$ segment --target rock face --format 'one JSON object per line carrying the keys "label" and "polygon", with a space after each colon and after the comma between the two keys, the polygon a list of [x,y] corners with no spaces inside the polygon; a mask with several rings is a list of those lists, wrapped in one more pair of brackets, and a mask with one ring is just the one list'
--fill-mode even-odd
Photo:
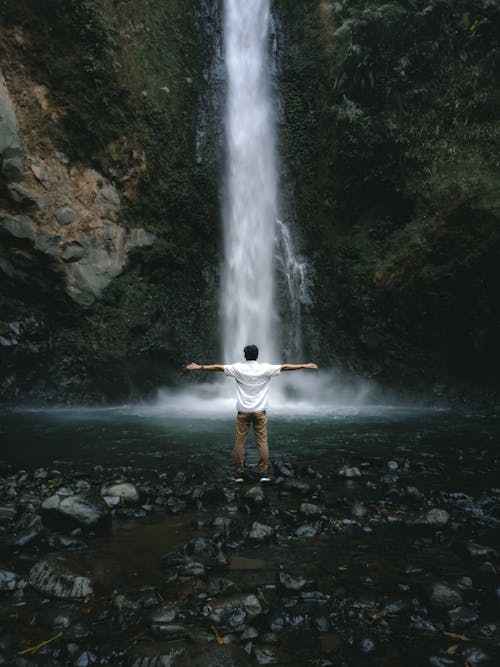
{"label": "rock face", "polygon": [[37,590],[45,594],[58,598],[81,599],[93,594],[93,586],[90,578],[87,573],[81,572],[72,561],[65,557],[52,555],[37,562],[30,571],[29,578],[30,584]]}

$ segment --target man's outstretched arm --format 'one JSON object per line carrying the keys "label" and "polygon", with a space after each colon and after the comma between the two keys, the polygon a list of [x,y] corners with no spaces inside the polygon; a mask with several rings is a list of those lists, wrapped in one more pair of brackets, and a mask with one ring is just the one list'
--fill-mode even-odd
{"label": "man's outstretched arm", "polygon": [[224,365],[217,364],[207,365],[202,365],[192,362],[186,366],[186,370],[191,371],[195,370],[214,371],[224,371]]}
{"label": "man's outstretched arm", "polygon": [[303,369],[316,369],[318,368],[317,364],[313,363],[308,363],[304,364],[285,364],[281,365],[281,371],[291,371]]}

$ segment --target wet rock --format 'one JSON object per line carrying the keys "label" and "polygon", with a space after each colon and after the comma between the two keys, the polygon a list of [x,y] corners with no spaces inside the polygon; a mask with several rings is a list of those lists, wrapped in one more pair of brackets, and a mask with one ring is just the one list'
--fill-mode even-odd
{"label": "wet rock", "polygon": [[461,605],[463,601],[461,594],[447,585],[442,583],[436,583],[433,587],[430,600],[431,603],[434,607],[446,609],[452,609]]}
{"label": "wet rock", "polygon": [[429,659],[429,664],[433,667],[459,667],[460,663],[450,657],[440,656],[431,656]]}
{"label": "wet rock", "polygon": [[202,563],[206,566],[211,568],[224,567],[228,566],[228,560],[218,544],[208,539],[199,537],[188,542],[184,548],[185,555],[194,560]]}
{"label": "wet rock", "polygon": [[399,469],[399,465],[397,461],[391,460],[387,462],[387,468],[388,470],[393,472],[398,470]]}
{"label": "wet rock", "polygon": [[466,663],[467,664],[473,667],[476,665],[491,664],[491,657],[485,651],[478,647],[468,647],[462,650],[462,656]]}
{"label": "wet rock", "polygon": [[16,536],[14,540],[14,546],[19,547],[25,547],[41,539],[45,532],[45,528],[40,517],[36,516],[31,522],[28,527]]}
{"label": "wet rock", "polygon": [[358,478],[362,476],[361,472],[358,467],[352,466],[343,466],[337,470],[337,475],[341,477],[350,478]]}
{"label": "wet rock", "polygon": [[274,534],[274,529],[270,526],[254,521],[249,532],[249,539],[256,542],[264,542],[270,540]]}
{"label": "wet rock", "polygon": [[364,655],[368,655],[374,653],[376,649],[376,645],[373,639],[366,637],[368,638],[363,638],[360,642],[359,646],[360,652]]}
{"label": "wet rock", "polygon": [[472,541],[468,541],[466,544],[466,549],[469,556],[474,559],[485,558],[490,558],[498,556],[498,552],[494,549],[488,546],[478,544]]}
{"label": "wet rock", "polygon": [[276,476],[287,478],[291,478],[296,476],[297,472],[296,468],[289,462],[278,461],[273,464]]}
{"label": "wet rock", "polygon": [[310,539],[314,537],[318,534],[319,530],[318,526],[314,524],[304,524],[300,526],[295,530],[295,536],[299,539]]}
{"label": "wet rock", "polygon": [[209,584],[207,590],[207,594],[210,596],[215,596],[235,591],[236,587],[235,583],[229,579],[221,577],[217,578],[210,578]]}
{"label": "wet rock", "polygon": [[460,589],[465,590],[470,590],[472,587],[472,579],[467,576],[463,576],[457,583],[457,585]]}
{"label": "wet rock", "polygon": [[258,638],[259,634],[258,630],[254,627],[252,626],[248,626],[244,631],[241,636],[241,640],[248,640]]}
{"label": "wet rock", "polygon": [[37,562],[32,568],[29,575],[29,583],[39,592],[59,598],[81,599],[85,597],[93,594],[93,586],[88,571],[86,571],[80,566],[72,561],[68,560],[67,557],[58,555],[49,555],[49,556]]}
{"label": "wet rock", "polygon": [[152,633],[157,636],[169,641],[185,639],[189,638],[190,632],[189,627],[179,624],[154,622],[151,626]]}
{"label": "wet rock", "polygon": [[255,486],[250,488],[243,494],[243,498],[248,501],[250,501],[254,505],[261,505],[265,500],[265,494],[260,486]]}
{"label": "wet rock", "polygon": [[321,508],[317,505],[310,503],[302,503],[299,508],[299,512],[305,516],[310,517],[317,517],[321,516],[322,512]]}
{"label": "wet rock", "polygon": [[300,577],[296,578],[284,572],[280,571],[277,578],[278,588],[283,592],[287,592],[296,593],[300,591],[306,586],[307,582],[306,580]]}
{"label": "wet rock", "polygon": [[97,663],[99,659],[96,654],[89,650],[85,650],[75,660],[73,664],[77,667],[89,667],[89,666]]}
{"label": "wet rock", "polygon": [[438,508],[434,508],[425,513],[423,521],[426,525],[438,527],[441,527],[447,524],[450,518],[449,514],[446,510]]}
{"label": "wet rock", "polygon": [[107,496],[116,497],[126,504],[136,504],[139,500],[139,493],[137,489],[133,484],[126,482],[124,483],[105,485],[101,488],[101,496]]}
{"label": "wet rock", "polygon": [[173,514],[178,514],[186,510],[187,506],[186,502],[174,496],[172,496],[167,499],[166,506],[167,511]]}
{"label": "wet rock", "polygon": [[84,549],[88,546],[84,542],[62,535],[57,534],[53,534],[49,536],[48,542],[51,549],[56,550],[77,550]]}
{"label": "wet rock", "polygon": [[51,496],[44,501],[41,508],[44,521],[49,523],[49,525],[56,525],[91,528],[95,529],[108,528],[111,523],[111,516],[108,508],[104,502],[99,496],[90,493],[65,497],[58,494]]}
{"label": "wet rock", "polygon": [[362,503],[360,502],[356,502],[353,506],[352,510],[352,514],[357,517],[359,518],[363,518],[368,514],[368,510],[366,506]]}
{"label": "wet rock", "polygon": [[418,501],[422,499],[423,497],[422,493],[421,492],[417,487],[413,486],[409,486],[404,489],[404,495],[414,501]]}
{"label": "wet rock", "polygon": [[460,630],[471,624],[476,622],[479,618],[478,614],[468,607],[464,606],[461,606],[456,608],[449,611],[448,615],[451,629],[456,630]]}
{"label": "wet rock", "polygon": [[16,589],[19,581],[17,574],[13,572],[8,571],[4,570],[0,570],[0,591],[12,591]]}
{"label": "wet rock", "polygon": [[261,615],[263,611],[260,601],[255,595],[236,594],[234,595],[220,598],[211,602],[211,612],[210,617],[214,622],[219,623],[226,621],[237,611],[244,611],[250,621]]}

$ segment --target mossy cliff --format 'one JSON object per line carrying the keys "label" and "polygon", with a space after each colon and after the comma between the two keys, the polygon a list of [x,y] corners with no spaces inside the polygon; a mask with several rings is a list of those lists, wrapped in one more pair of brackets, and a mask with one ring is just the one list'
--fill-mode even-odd
{"label": "mossy cliff", "polygon": [[[0,286],[2,365],[0,396],[3,400],[122,400],[135,392],[142,394],[168,381],[168,369],[179,369],[184,361],[215,351],[217,335],[218,227],[217,171],[213,163],[197,160],[197,124],[205,83],[203,68],[210,57],[206,26],[212,18],[195,3],[170,0],[28,0],[21,5],[13,0],[0,0],[0,44],[2,69],[15,113],[24,153],[24,187],[28,186],[29,196],[13,201],[12,184],[4,180],[0,194],[3,219],[14,217],[14,222],[3,224],[0,235],[0,252],[11,267]],[[71,298],[68,274],[80,279],[84,270],[86,297]],[[44,185],[51,200],[71,211],[72,218],[59,223],[60,209],[41,206]],[[113,210],[96,208],[94,198],[100,187],[116,202]],[[29,216],[29,231],[19,227],[21,216]],[[95,263],[96,252],[101,262],[89,278],[89,264]],[[111,263],[117,268],[102,281]],[[94,253],[80,258],[88,245]],[[41,242],[41,228],[51,247]],[[50,173],[43,183],[39,172]],[[143,242],[134,244],[138,233]]]}
{"label": "mossy cliff", "polygon": [[498,177],[500,138],[500,3],[489,1],[408,0],[397,2],[343,1],[293,2],[275,1],[275,10],[284,28],[280,83],[283,101],[282,146],[294,217],[302,236],[304,252],[313,264],[315,279],[309,335],[312,352],[344,365],[396,385],[433,391],[437,395],[478,391],[490,402],[498,389],[500,314],[498,291],[500,284],[500,184]]}
{"label": "mossy cliff", "polygon": [[[219,0],[190,3],[175,0],[0,0],[0,58],[6,84],[0,138],[2,173],[0,187],[0,401],[109,401],[144,395],[169,381],[179,381],[181,364],[192,359],[217,359],[219,252],[219,146],[210,63],[220,36]],[[493,402],[500,375],[499,331],[499,99],[500,7],[494,0],[406,0],[401,2],[273,0],[279,63],[280,141],[287,204],[313,280],[304,333],[307,353],[324,365],[336,364],[391,385],[423,390],[431,399],[478,392],[479,400]],[[7,120],[15,114],[18,136]]]}

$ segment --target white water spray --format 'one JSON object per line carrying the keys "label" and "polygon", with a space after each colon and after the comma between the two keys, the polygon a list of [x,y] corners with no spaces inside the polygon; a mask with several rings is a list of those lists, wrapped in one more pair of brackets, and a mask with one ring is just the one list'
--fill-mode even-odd
{"label": "white water spray", "polygon": [[227,198],[224,214],[225,252],[222,293],[224,364],[242,359],[242,347],[252,342],[260,348],[260,360],[276,363],[277,318],[275,312],[274,260],[275,252],[275,230],[278,211],[277,200],[277,178],[274,116],[271,101],[268,58],[270,13],[268,0],[226,0],[224,17],[225,57],[227,76],[226,126],[227,158],[226,192]]}

